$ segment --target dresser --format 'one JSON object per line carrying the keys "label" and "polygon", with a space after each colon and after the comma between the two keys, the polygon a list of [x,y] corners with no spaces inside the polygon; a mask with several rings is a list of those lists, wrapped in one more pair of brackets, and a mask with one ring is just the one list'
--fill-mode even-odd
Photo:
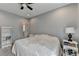
{"label": "dresser", "polygon": [[4,48],[12,45],[13,32],[13,27],[0,27],[0,48]]}

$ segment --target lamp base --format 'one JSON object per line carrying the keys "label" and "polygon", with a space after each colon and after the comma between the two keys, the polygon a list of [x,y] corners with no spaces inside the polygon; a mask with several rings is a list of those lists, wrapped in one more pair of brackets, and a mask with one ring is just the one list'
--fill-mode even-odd
{"label": "lamp base", "polygon": [[72,41],[72,40],[71,37],[72,39],[72,34],[70,32],[68,36],[69,37],[68,41]]}
{"label": "lamp base", "polygon": [[72,41],[72,39],[68,39],[68,41]]}

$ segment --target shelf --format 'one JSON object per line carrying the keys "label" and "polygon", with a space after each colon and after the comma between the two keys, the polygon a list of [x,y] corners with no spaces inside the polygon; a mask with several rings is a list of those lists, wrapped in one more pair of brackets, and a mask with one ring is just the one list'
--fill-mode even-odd
{"label": "shelf", "polygon": [[12,42],[8,40],[6,41],[2,41],[2,45],[12,44],[10,43]]}
{"label": "shelf", "polygon": [[2,48],[4,48],[12,45],[10,44],[6,45],[3,45]]}
{"label": "shelf", "polygon": [[[12,44],[12,40],[13,36],[12,38],[13,34],[13,30],[11,30],[15,28],[7,26],[2,26],[1,28],[0,26],[0,31],[1,37],[0,35],[1,39],[0,37],[1,41],[0,40],[1,45],[2,49],[4,47],[10,46]],[[7,39],[7,40],[6,41],[6,39]]]}

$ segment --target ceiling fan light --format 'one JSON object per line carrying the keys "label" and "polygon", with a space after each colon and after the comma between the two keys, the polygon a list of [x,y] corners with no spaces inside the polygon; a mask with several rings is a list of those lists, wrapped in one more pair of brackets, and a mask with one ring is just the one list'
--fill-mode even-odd
{"label": "ceiling fan light", "polygon": [[26,7],[26,4],[22,4],[23,7]]}

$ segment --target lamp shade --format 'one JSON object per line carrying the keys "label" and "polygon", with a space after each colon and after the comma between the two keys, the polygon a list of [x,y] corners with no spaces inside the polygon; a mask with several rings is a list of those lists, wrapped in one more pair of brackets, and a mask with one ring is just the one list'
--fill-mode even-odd
{"label": "lamp shade", "polygon": [[66,27],[65,29],[65,33],[75,33],[75,31],[74,27]]}

